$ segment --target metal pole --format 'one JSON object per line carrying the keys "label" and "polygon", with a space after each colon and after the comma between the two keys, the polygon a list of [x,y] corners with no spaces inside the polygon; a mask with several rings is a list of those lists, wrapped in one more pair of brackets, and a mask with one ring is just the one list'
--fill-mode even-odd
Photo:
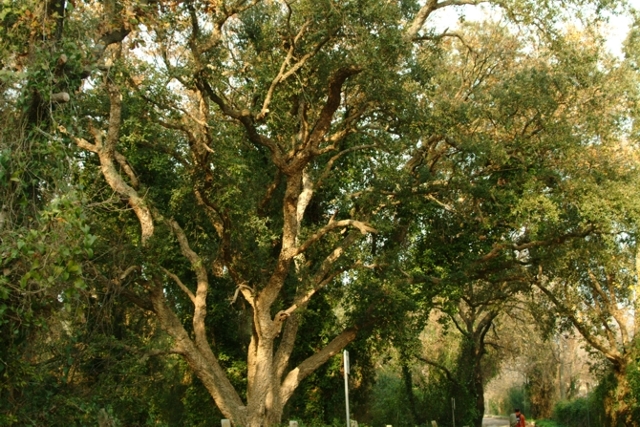
{"label": "metal pole", "polygon": [[343,350],[344,373],[345,399],[346,405],[346,427],[350,427],[350,420],[349,399],[348,382],[348,378],[350,367],[349,358],[349,354],[347,350]]}
{"label": "metal pole", "polygon": [[[586,405],[587,411],[587,427],[590,427],[590,419],[589,408],[589,404]],[[589,383],[586,383],[587,389],[587,393],[588,399],[590,396]]]}
{"label": "metal pole", "polygon": [[452,406],[452,426],[455,427],[455,398],[451,398]]}

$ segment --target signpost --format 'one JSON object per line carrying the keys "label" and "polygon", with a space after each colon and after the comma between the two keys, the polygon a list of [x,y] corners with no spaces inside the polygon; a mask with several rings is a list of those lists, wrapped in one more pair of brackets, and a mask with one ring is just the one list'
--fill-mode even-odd
{"label": "signpost", "polygon": [[350,427],[350,417],[349,402],[348,381],[348,377],[350,369],[349,354],[347,350],[343,350],[344,373],[345,399],[346,403],[346,427]]}

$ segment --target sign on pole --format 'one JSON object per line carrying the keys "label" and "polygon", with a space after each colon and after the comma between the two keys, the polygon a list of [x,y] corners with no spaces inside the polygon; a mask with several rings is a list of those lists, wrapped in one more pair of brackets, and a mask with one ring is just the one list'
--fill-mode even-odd
{"label": "sign on pole", "polygon": [[350,417],[349,402],[348,381],[348,377],[350,369],[349,354],[347,350],[343,351],[344,375],[345,396],[346,406],[346,427],[350,427]]}

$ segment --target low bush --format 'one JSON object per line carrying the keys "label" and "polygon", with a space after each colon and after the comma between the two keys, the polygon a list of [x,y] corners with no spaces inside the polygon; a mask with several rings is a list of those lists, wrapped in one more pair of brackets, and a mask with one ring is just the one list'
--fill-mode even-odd
{"label": "low bush", "polygon": [[555,421],[551,420],[539,420],[535,422],[536,427],[565,427]]}

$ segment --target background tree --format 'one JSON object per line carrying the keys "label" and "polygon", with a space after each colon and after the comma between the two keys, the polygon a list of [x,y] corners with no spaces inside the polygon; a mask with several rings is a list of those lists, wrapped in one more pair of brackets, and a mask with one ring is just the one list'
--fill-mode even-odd
{"label": "background tree", "polygon": [[[451,309],[450,313],[468,321],[464,330],[470,337],[482,337],[489,329],[493,318],[536,281],[536,265],[545,263],[546,256],[551,264],[562,256],[575,257],[574,247],[592,241],[615,224],[635,217],[635,203],[628,198],[636,178],[629,151],[620,155],[620,146],[626,144],[625,122],[630,121],[629,109],[617,107],[629,104],[630,79],[625,65],[617,64],[601,52],[598,43],[586,35],[570,32],[564,35],[554,35],[551,44],[532,42],[533,53],[521,50],[525,46],[514,37],[486,26],[471,33],[458,32],[446,64],[451,74],[437,73],[433,81],[438,89],[433,114],[442,108],[440,116],[448,127],[447,138],[435,135],[432,143],[447,145],[434,160],[427,157],[418,167],[433,173],[438,165],[446,183],[445,190],[430,194],[439,202],[440,215],[425,215],[417,249],[418,258],[413,271],[413,281],[455,285],[451,289],[459,289],[444,300],[453,308],[456,301],[464,301],[463,309]],[[574,162],[573,149],[589,164],[598,157],[598,171],[606,175],[606,184],[597,189],[591,186],[600,179]],[[479,340],[469,340],[471,356],[461,366],[475,366],[470,360],[480,360],[484,350]],[[484,408],[481,379],[472,394],[479,398],[474,424],[480,425]],[[486,307],[486,322],[477,318],[479,307]],[[602,250],[591,247],[583,252],[587,258],[592,254]],[[480,378],[480,363],[478,368],[472,378]],[[455,116],[454,125],[445,121]],[[585,301],[583,294],[573,301]],[[434,251],[434,242],[442,243]]]}

